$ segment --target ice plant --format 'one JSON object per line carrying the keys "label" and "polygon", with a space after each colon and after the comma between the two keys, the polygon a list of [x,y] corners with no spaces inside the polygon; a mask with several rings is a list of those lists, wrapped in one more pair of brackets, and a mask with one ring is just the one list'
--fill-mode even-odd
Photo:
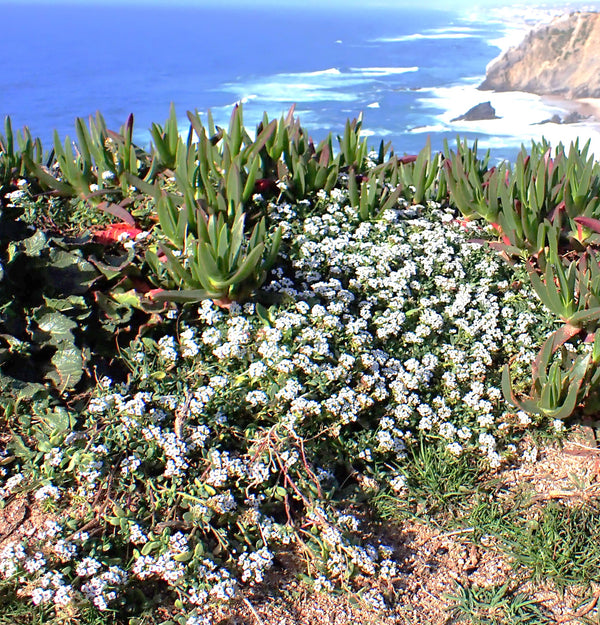
{"label": "ice plant", "polygon": [[[264,281],[268,271],[275,261],[278,252],[282,234],[281,228],[276,229],[268,242],[265,219],[256,224],[249,236],[245,232],[246,214],[238,208],[231,224],[223,212],[206,217],[199,209],[196,215],[197,233],[189,232],[182,218],[186,213],[183,209],[177,215],[177,210],[166,198],[162,198],[159,213],[161,229],[169,237],[169,244],[164,243],[159,246],[166,257],[166,266],[172,280],[178,286],[178,290],[165,290],[155,295],[153,299],[163,301],[191,302],[209,298],[227,306],[234,301],[242,301],[252,294]],[[156,254],[149,252],[148,257],[156,267],[158,260]]]}

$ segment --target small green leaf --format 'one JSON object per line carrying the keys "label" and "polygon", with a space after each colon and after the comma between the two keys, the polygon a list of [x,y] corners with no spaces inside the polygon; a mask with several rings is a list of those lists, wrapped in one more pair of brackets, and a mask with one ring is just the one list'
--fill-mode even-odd
{"label": "small green leaf", "polygon": [[160,541],[149,541],[143,545],[142,550],[141,548],[141,553],[143,556],[147,556],[154,551],[159,548],[161,544]]}
{"label": "small green leaf", "polygon": [[257,303],[255,307],[255,311],[257,315],[263,322],[267,326],[272,327],[272,322],[271,317],[269,312],[261,303]]}
{"label": "small green leaf", "polygon": [[194,555],[195,554],[191,551],[186,551],[188,552],[181,553],[174,556],[173,557],[174,560],[178,562],[187,562],[191,560]]}

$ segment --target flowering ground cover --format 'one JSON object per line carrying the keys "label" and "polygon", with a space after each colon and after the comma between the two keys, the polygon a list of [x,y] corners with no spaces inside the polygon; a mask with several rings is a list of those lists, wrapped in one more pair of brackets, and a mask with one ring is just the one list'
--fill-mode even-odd
{"label": "flowering ground cover", "polygon": [[[520,392],[528,387],[531,365],[545,339],[556,329],[556,320],[540,302],[521,263],[509,263],[489,244],[498,238],[493,226],[463,219],[452,200],[416,199],[417,187],[410,187],[367,217],[354,200],[347,174],[336,172],[336,183],[295,197],[284,194],[285,183],[247,198],[252,210],[269,216],[265,241],[281,235],[277,258],[251,296],[239,300],[214,296],[191,302],[155,301],[145,293],[161,294],[160,285],[138,270],[109,295],[96,294],[87,302],[74,290],[58,309],[57,296],[44,295],[44,307],[36,315],[41,337],[87,363],[77,387],[65,376],[66,365],[54,357],[46,372],[60,392],[13,379],[2,408],[0,450],[0,582],[6,597],[4,608],[16,622],[209,624],[224,607],[242,601],[251,619],[261,620],[248,598],[273,587],[273,579],[295,577],[312,593],[339,593],[390,622],[418,622],[406,605],[406,554],[399,537],[408,518],[434,519],[450,528],[476,526],[474,541],[497,540],[532,577],[551,577],[547,565],[513,555],[526,552],[516,537],[530,527],[524,501],[492,495],[491,478],[514,464],[535,461],[539,440],[560,440],[566,421],[521,410],[507,403],[502,392],[502,367],[510,362],[513,388]],[[137,224],[97,226],[98,212],[75,204],[85,217],[77,224],[66,214],[78,244],[52,243],[54,254],[85,250],[74,262],[82,272],[89,262],[109,279],[127,263],[141,265],[144,252],[180,259],[182,272],[193,266],[183,251],[161,246],[167,227],[154,227],[152,200],[139,202]],[[51,200],[35,198],[26,179],[4,201],[22,207],[29,238],[6,250],[7,267],[22,247],[31,263],[40,256],[30,239],[60,218]],[[515,623],[547,622],[543,608],[507,587],[496,597]],[[557,585],[597,582],[595,567],[568,572],[575,555],[553,572]],[[475,591],[458,587],[453,602],[456,619],[467,614]],[[66,319],[85,319],[95,338],[82,340]],[[91,301],[103,304],[94,326],[84,307]],[[376,153],[366,157],[365,178],[376,168]],[[113,261],[91,256],[108,245]],[[550,513],[548,523],[555,528],[563,508]],[[579,521],[594,527],[594,512]],[[26,347],[13,340],[10,355]],[[182,276],[170,263],[171,281]],[[86,373],[94,383],[82,388]]]}

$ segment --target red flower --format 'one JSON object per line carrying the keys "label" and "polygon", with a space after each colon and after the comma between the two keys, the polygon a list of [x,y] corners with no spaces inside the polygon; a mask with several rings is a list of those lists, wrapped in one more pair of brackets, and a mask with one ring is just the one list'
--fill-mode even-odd
{"label": "red flower", "polygon": [[103,245],[110,245],[114,243],[119,242],[125,239],[133,239],[143,231],[123,222],[116,224],[112,224],[105,229],[94,233],[94,239]]}
{"label": "red flower", "polygon": [[154,288],[156,289],[152,289],[145,292],[146,297],[151,300],[154,300],[154,296],[165,290],[161,288]]}
{"label": "red flower", "polygon": [[277,189],[276,181],[266,178],[262,178],[264,179],[259,179],[255,181],[254,192],[260,194],[264,193],[268,191],[273,191]]}
{"label": "red flower", "polygon": [[418,157],[417,155],[404,155],[406,156],[398,157],[398,162],[401,164],[408,164],[412,163],[416,161]]}

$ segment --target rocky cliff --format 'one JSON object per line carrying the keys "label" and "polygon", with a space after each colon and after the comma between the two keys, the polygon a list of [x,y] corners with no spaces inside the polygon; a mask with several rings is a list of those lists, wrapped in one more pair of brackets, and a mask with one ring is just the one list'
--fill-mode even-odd
{"label": "rocky cliff", "polygon": [[486,78],[479,88],[484,90],[507,91],[524,91],[544,95],[554,95],[570,98],[600,98],[600,13],[592,12],[577,12],[566,16],[556,18],[548,24],[539,27],[530,32],[519,46],[509,49],[488,66]]}

